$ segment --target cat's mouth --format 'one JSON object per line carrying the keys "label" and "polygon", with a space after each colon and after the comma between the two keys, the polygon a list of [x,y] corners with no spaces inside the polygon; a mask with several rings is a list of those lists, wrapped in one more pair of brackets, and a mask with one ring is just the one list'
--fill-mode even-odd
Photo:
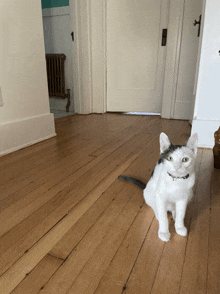
{"label": "cat's mouth", "polygon": [[174,170],[170,172],[174,177],[182,177],[186,175],[188,173],[185,171],[178,171]]}
{"label": "cat's mouth", "polygon": [[178,179],[187,179],[189,176],[189,174],[185,174],[184,176],[180,175],[177,176],[177,175],[172,174],[168,172],[167,172],[169,176],[173,178],[173,180]]}

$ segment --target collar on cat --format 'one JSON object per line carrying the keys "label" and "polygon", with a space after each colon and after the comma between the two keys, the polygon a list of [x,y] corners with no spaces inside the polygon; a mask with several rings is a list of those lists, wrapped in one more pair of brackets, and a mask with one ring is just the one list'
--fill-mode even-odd
{"label": "collar on cat", "polygon": [[189,176],[189,174],[185,175],[187,176],[181,177],[175,177],[168,172],[167,172],[169,175],[170,176],[173,178],[173,182],[175,179],[187,179]]}

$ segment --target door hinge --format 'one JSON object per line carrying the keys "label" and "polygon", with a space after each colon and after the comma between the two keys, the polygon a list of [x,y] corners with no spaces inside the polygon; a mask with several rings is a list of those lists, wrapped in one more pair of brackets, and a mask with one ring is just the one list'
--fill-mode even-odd
{"label": "door hinge", "polygon": [[199,20],[200,21],[194,20],[194,21],[193,25],[196,26],[198,24],[199,25],[198,30],[198,35],[197,35],[199,38],[200,34],[201,20],[202,15],[200,15]]}
{"label": "door hinge", "polygon": [[167,29],[163,29],[162,32],[162,39],[161,46],[166,46],[167,38]]}

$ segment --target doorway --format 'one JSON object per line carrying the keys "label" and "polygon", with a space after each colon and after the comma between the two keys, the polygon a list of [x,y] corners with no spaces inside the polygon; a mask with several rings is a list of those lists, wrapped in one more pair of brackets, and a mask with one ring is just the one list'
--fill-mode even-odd
{"label": "doorway", "polygon": [[66,58],[65,63],[65,89],[70,89],[70,103],[71,101],[69,112],[66,112],[67,99],[59,99],[55,97],[49,97],[50,107],[51,113],[53,113],[55,118],[66,116],[74,113],[73,92],[73,81],[72,58],[73,58],[72,53],[71,27],[71,15],[69,6],[63,6],[61,7],[55,7],[42,9],[43,24],[44,34],[45,54],[65,54]]}
{"label": "doorway", "polygon": [[[103,113],[108,111],[108,99],[107,90],[111,85],[107,78],[109,71],[107,64],[108,53],[107,18],[108,1],[104,0],[96,0],[92,1],[86,0],[70,0],[75,2],[76,10],[76,25],[77,41],[76,45],[78,62],[76,64],[77,74],[73,76],[76,77],[77,94],[75,96],[75,111],[78,113]],[[173,111],[175,104],[179,65],[181,50],[183,26],[186,15],[186,4],[190,8],[190,0],[177,0],[175,1],[170,1],[169,12],[168,34],[167,39],[165,69],[162,99],[161,116],[165,118],[174,118]],[[192,8],[196,13],[195,19],[199,17],[200,10],[195,4]],[[196,70],[195,66],[189,70],[195,75]],[[194,17],[190,20],[190,25],[196,30],[193,25]],[[197,56],[197,50],[193,50],[196,52],[194,58],[196,62]],[[136,1],[129,1],[129,3],[136,3]],[[125,84],[129,82],[121,80]],[[191,107],[194,108],[194,100]],[[183,80],[179,79],[180,84]]]}

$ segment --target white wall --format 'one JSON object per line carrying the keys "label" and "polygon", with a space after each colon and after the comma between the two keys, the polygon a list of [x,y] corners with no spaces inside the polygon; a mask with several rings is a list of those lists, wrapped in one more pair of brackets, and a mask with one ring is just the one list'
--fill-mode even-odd
{"label": "white wall", "polygon": [[3,102],[3,106],[0,109],[0,154],[5,154],[56,135],[54,127],[54,121],[53,114],[50,114],[49,105],[49,101],[47,85],[45,55],[43,36],[41,1],[18,0],[1,0],[0,7],[0,65],[1,70],[0,81]]}
{"label": "white wall", "polygon": [[219,15],[220,9],[220,0],[213,0],[211,1],[206,1],[204,8],[203,17],[204,15],[203,37],[201,45],[201,53],[198,73],[198,77],[194,115],[192,126],[192,133],[198,132],[199,138],[199,146],[202,147],[212,148],[214,145],[214,132],[220,127],[220,56],[219,52],[220,48],[220,36],[219,32],[220,24],[220,19]]}

